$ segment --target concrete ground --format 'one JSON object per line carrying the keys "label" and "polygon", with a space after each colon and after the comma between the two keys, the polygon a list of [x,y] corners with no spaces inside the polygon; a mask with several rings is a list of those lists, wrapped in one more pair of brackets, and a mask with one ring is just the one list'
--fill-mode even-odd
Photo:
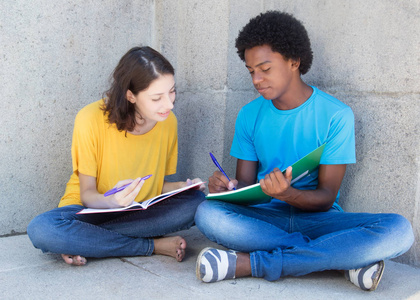
{"label": "concrete ground", "polygon": [[89,259],[87,265],[80,267],[66,265],[58,254],[45,254],[34,248],[26,235],[15,236],[0,238],[0,299],[324,299],[420,299],[420,270],[403,264],[387,261],[382,281],[375,292],[366,292],[357,288],[336,271],[320,272],[297,278],[287,277],[274,282],[270,282],[257,278],[247,278],[231,280],[208,284],[198,281],[195,275],[195,258],[203,247],[216,245],[206,239],[197,229],[192,229],[181,233],[189,245],[187,254],[183,262],[179,263],[172,258],[163,256],[112,258],[108,259]]}

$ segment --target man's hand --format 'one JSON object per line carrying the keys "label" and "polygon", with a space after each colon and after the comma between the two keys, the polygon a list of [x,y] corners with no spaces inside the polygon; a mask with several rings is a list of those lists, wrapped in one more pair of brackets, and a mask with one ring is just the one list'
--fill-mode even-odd
{"label": "man's hand", "polygon": [[280,171],[279,169],[275,169],[270,173],[265,176],[265,178],[260,180],[262,190],[267,194],[277,199],[283,200],[289,204],[302,210],[315,212],[326,211],[331,208],[335,200],[345,173],[346,165],[342,164],[343,165],[320,165],[318,173],[318,185],[316,189],[312,190],[301,190],[291,187],[292,173],[292,167],[288,167],[284,175]]}
{"label": "man's hand", "polygon": [[270,196],[274,198],[279,199],[287,198],[289,190],[291,186],[292,174],[292,167],[288,167],[284,175],[280,170],[281,169],[276,168],[262,179],[260,180],[260,184],[263,192]]}
{"label": "man's hand", "polygon": [[235,179],[231,179],[231,181],[228,180],[225,175],[224,175],[219,171],[215,171],[212,176],[209,177],[208,187],[210,193],[218,193],[232,190],[237,187],[238,183],[239,182]]}

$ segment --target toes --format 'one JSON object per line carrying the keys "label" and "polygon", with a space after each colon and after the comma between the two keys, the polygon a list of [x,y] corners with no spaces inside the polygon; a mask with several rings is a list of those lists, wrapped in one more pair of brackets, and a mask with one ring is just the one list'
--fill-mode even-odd
{"label": "toes", "polygon": [[68,255],[62,254],[64,255],[61,255],[64,261],[68,264],[73,264],[73,257],[72,255]]}
{"label": "toes", "polygon": [[74,265],[78,266],[85,265],[87,261],[86,258],[83,257],[79,255],[69,255],[63,254],[61,255],[63,259],[66,263],[70,265]]}
{"label": "toes", "polygon": [[182,237],[179,243],[180,248],[183,250],[185,250],[187,246],[186,242]]}
{"label": "toes", "polygon": [[185,251],[183,250],[179,250],[177,251],[177,255],[176,257],[177,261],[181,262],[183,259],[185,255]]}
{"label": "toes", "polygon": [[177,256],[176,257],[177,261],[179,261],[179,262],[183,260],[184,257],[186,252],[185,249],[186,248],[178,248],[176,252],[177,252]]}
{"label": "toes", "polygon": [[85,265],[87,261],[86,258],[83,257],[78,255],[79,256],[74,257],[73,260],[73,264],[75,265],[82,266],[80,265]]}

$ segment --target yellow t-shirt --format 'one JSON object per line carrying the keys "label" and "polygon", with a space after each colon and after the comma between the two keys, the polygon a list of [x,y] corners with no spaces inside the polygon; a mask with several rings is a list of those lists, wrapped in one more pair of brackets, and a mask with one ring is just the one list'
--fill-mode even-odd
{"label": "yellow t-shirt", "polygon": [[83,205],[80,199],[80,188],[78,172],[96,178],[98,192],[102,194],[114,187],[118,181],[140,177],[152,174],[151,178],[147,179],[135,200],[140,202],[161,194],[165,176],[176,173],[178,151],[177,128],[177,119],[172,112],[166,120],[156,124],[154,128],[144,135],[135,135],[118,130],[115,124],[109,124],[105,115],[100,108],[104,100],[99,100],[81,109],[77,115],[75,121],[71,151],[72,157],[73,173],[68,181],[64,195],[60,201],[59,207],[75,204]]}

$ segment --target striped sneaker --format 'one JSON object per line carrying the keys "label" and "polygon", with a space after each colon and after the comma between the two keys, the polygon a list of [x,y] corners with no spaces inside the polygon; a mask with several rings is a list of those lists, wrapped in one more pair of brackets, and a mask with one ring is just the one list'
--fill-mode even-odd
{"label": "striped sneaker", "polygon": [[211,248],[207,247],[201,251],[197,258],[196,265],[196,272],[197,278],[204,282],[209,283],[223,280],[228,279],[235,279],[236,261],[237,257],[236,252],[231,250],[227,251]]}
{"label": "striped sneaker", "polygon": [[345,277],[349,280],[354,284],[363,290],[368,291],[374,291],[377,287],[382,276],[385,266],[384,261],[379,261],[363,268],[356,269],[350,270],[345,271]]}

